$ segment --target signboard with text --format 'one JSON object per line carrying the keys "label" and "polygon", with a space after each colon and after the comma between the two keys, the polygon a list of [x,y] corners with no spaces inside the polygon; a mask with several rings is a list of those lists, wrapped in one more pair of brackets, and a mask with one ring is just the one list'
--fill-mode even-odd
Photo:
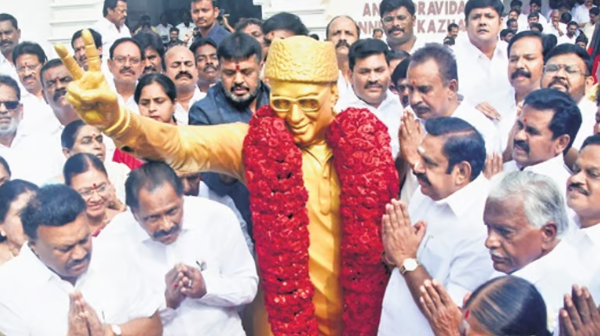
{"label": "signboard with text", "polygon": [[[459,25],[460,32],[465,30],[464,8],[466,0],[419,0],[415,2],[415,11],[416,21],[414,27],[414,31],[417,36],[428,42],[442,42],[447,32],[447,26],[451,23],[455,23]],[[328,12],[328,18],[330,19],[337,15],[349,15],[356,21],[360,28],[362,37],[371,37],[372,33],[375,28],[382,28],[379,10],[380,1],[356,0],[330,0]]]}

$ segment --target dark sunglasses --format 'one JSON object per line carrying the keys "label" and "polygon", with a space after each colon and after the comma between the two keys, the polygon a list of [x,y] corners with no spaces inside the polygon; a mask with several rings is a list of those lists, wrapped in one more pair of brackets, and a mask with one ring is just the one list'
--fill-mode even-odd
{"label": "dark sunglasses", "polygon": [[9,110],[14,110],[18,108],[20,104],[20,102],[18,101],[0,101],[0,106],[3,105]]}

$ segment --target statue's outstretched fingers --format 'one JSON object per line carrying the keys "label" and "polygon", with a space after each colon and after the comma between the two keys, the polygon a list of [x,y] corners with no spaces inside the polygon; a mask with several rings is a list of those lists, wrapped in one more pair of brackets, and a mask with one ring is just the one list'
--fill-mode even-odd
{"label": "statue's outstretched fingers", "polygon": [[82,33],[82,37],[85,47],[87,57],[88,61],[88,67],[89,71],[101,71],[101,60],[96,46],[92,35],[88,29],[84,29]]}
{"label": "statue's outstretched fingers", "polygon": [[84,74],[84,72],[79,65],[75,60],[69,53],[65,46],[61,44],[55,45],[55,50],[61,59],[63,63],[76,81],[82,78]]}

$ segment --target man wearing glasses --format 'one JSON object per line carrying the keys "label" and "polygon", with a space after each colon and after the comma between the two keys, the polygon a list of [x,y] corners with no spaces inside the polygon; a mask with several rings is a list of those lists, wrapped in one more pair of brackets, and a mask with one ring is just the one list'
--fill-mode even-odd
{"label": "man wearing glasses", "polygon": [[423,42],[414,35],[414,26],[416,22],[415,9],[415,5],[412,0],[383,0],[379,6],[382,23],[382,27],[385,33],[389,47],[395,52],[404,51],[411,54],[419,48],[423,46]]}
{"label": "man wearing glasses", "polygon": [[566,156],[566,160],[568,167],[572,166],[585,139],[593,134],[593,127],[595,123],[595,114],[598,109],[595,103],[585,97],[585,93],[593,86],[593,77],[591,76],[592,60],[589,54],[582,47],[572,44],[560,44],[551,50],[546,56],[546,62],[542,79],[542,87],[562,91],[568,94],[578,105],[581,112],[582,120],[582,124],[573,143],[572,148]]}
{"label": "man wearing glasses", "polygon": [[137,82],[143,71],[144,67],[145,54],[139,43],[135,40],[131,38],[121,38],[114,42],[109,51],[108,67],[115,80],[109,83],[117,93],[121,103],[134,111],[139,112],[137,104],[134,99],[134,94]]}
{"label": "man wearing glasses", "polygon": [[[57,142],[48,134],[35,133],[22,126],[23,111],[24,109],[21,103],[21,93],[17,83],[11,76],[0,75],[0,156],[5,158],[11,168],[12,176],[16,179],[22,179],[37,184],[42,184],[61,173],[63,159]],[[40,170],[40,164],[44,166]]]}

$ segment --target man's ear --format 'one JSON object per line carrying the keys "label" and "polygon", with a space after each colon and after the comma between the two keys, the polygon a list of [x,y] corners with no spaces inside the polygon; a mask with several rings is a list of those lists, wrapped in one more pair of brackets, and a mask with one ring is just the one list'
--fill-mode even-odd
{"label": "man's ear", "polygon": [[555,241],[557,237],[557,225],[556,223],[551,221],[543,225],[540,229],[540,231],[542,235],[542,246],[543,250],[549,250],[552,248]]}
{"label": "man's ear", "polygon": [[466,160],[455,165],[453,169],[456,173],[457,171],[455,184],[459,185],[463,185],[468,184],[471,180],[471,174],[472,170],[471,166]]}

